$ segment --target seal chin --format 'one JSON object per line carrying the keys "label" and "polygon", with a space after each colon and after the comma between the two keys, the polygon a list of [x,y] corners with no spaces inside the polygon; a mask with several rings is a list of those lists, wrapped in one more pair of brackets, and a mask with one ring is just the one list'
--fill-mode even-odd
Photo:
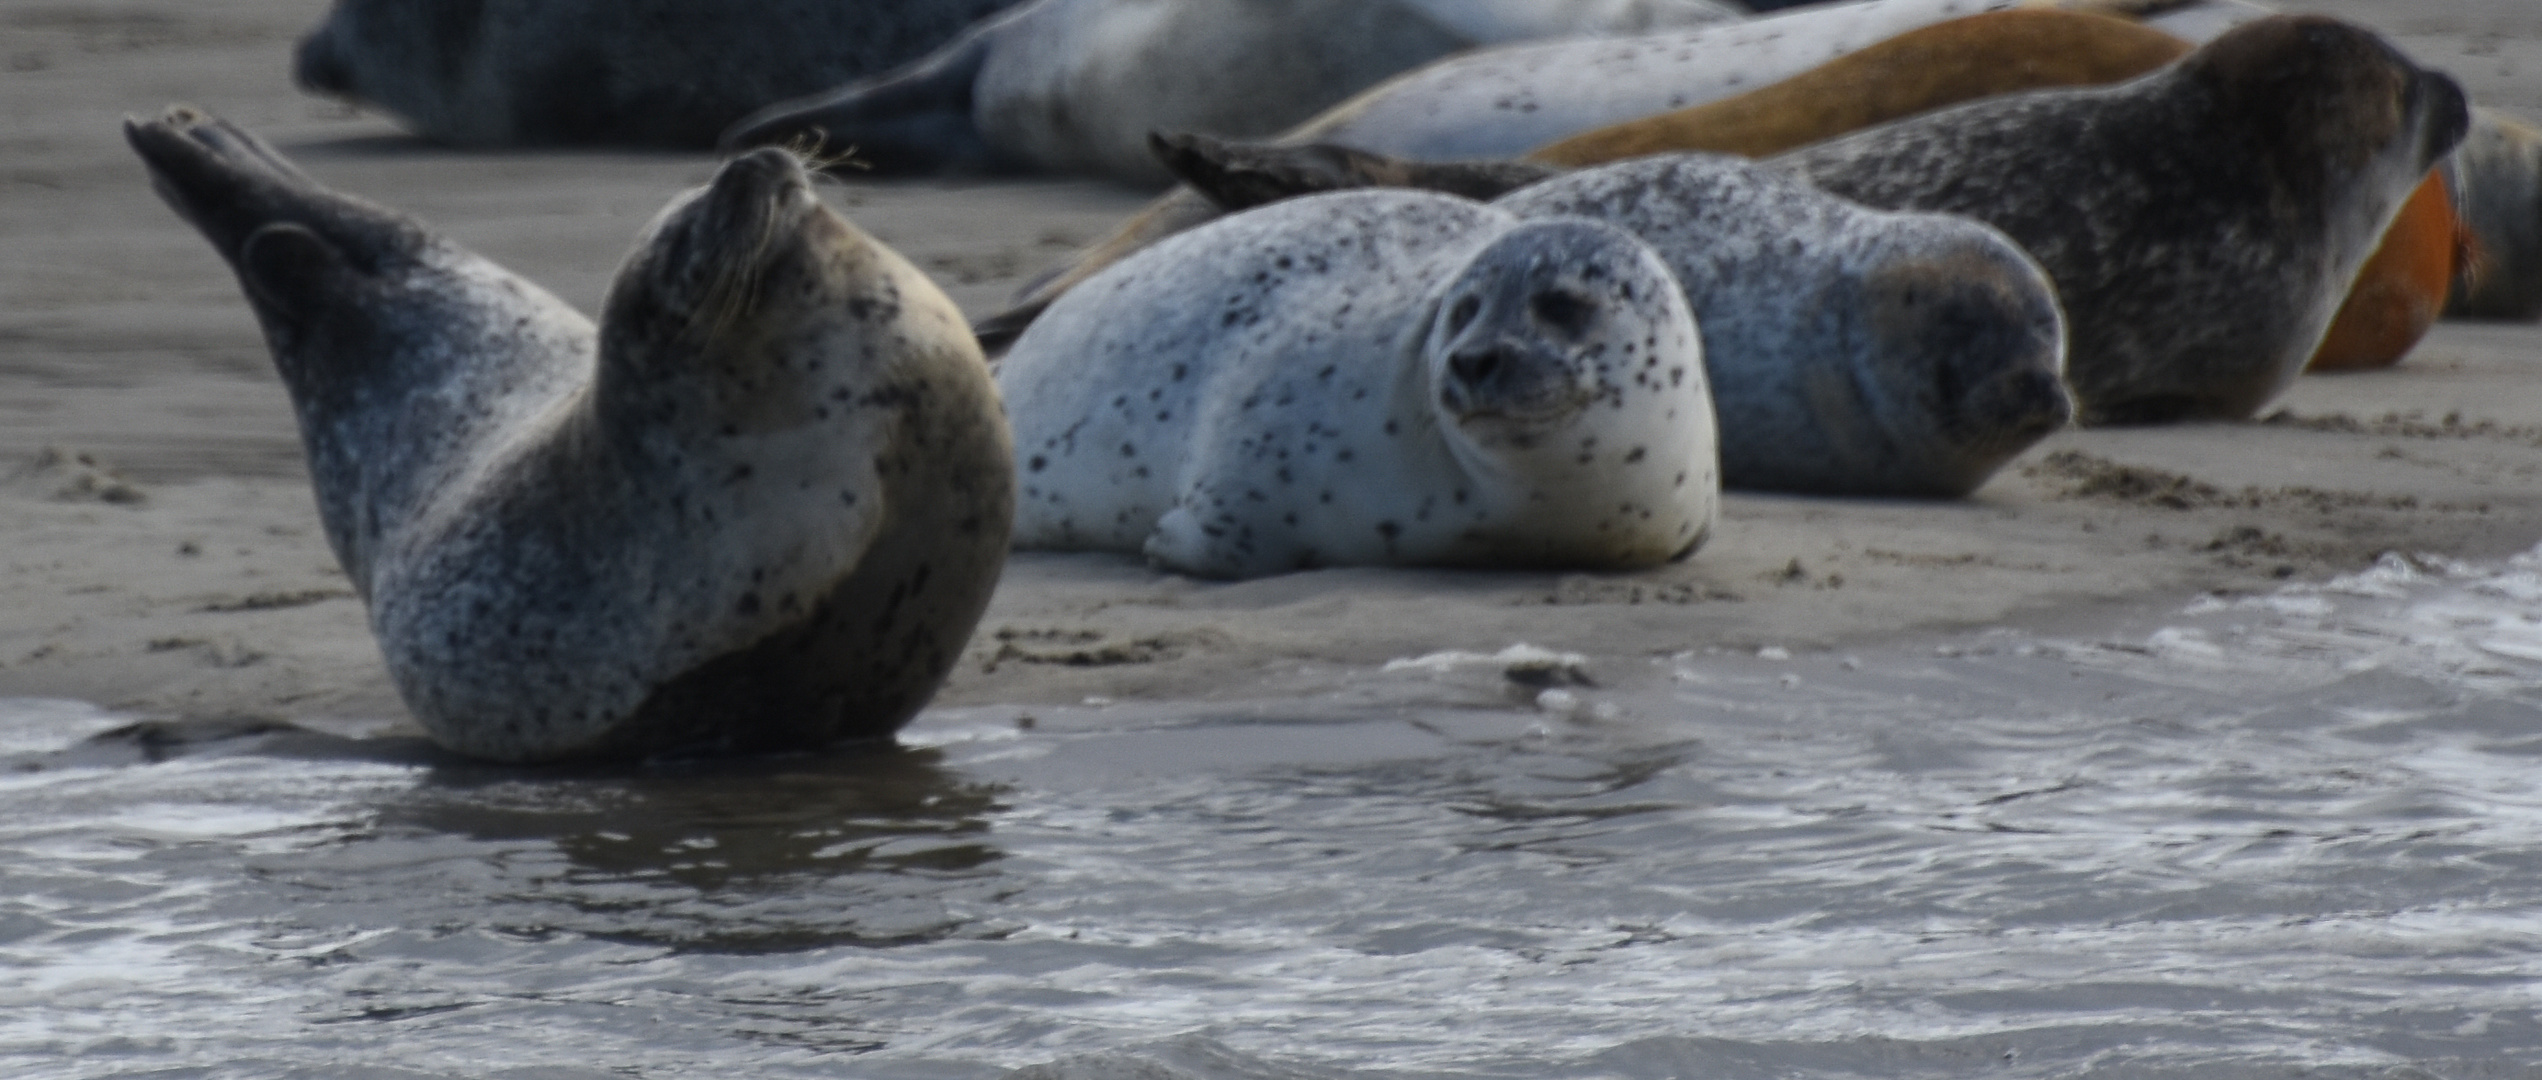
{"label": "seal chin", "polygon": [[345,60],[330,27],[323,26],[302,39],[296,47],[293,76],[297,85],[305,91],[344,98],[354,97],[355,92],[352,68]]}

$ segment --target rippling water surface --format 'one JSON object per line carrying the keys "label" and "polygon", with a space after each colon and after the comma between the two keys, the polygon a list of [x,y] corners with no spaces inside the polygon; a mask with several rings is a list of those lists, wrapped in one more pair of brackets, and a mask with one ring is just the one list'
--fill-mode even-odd
{"label": "rippling water surface", "polygon": [[612,771],[532,772],[459,763],[411,743],[221,725],[139,725],[74,704],[0,701],[0,1075],[15,1077],[996,1077],[1020,1066],[1038,1078],[2542,1076],[2542,557],[2500,568],[2385,565],[2358,578],[2071,635],[1988,634],[1846,653],[1707,653],[1591,662],[1592,684],[1538,692],[1504,678],[1508,659],[1444,656],[1344,678],[1332,700],[1200,708],[1135,705],[935,712],[894,752]]}

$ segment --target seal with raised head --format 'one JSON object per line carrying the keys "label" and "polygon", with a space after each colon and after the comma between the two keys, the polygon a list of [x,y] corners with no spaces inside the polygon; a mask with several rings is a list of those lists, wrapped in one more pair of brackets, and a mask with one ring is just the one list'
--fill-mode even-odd
{"label": "seal with raised head", "polygon": [[1629,569],[1689,553],[1709,533],[1717,503],[1716,438],[1697,328],[1665,264],[1646,245],[1614,227],[1573,217],[1526,221],[1464,199],[1413,191],[1360,191],[1297,199],[1214,223],[1140,253],[1066,296],[1017,341],[998,372],[1017,435],[1019,547],[1141,551],[1162,568],[1211,577],[1245,577],[1342,564],[1431,564]]}
{"label": "seal with raised head", "polygon": [[[1546,153],[1553,164],[1586,165],[1646,153],[1706,150],[1762,155],[1987,93],[2126,78],[2184,53],[2177,24],[2198,18],[2263,16],[2267,12],[2236,0],[2080,0],[2057,6],[2023,0],[1860,0],[1728,24],[1633,36],[1513,45],[1453,57],[1389,80],[1280,135],[1274,146],[1325,146],[1424,163],[1483,161]],[[1223,209],[1185,187],[1168,193],[1066,265],[1027,284],[1009,308],[978,323],[984,345],[1001,347],[1055,297],[1131,252],[1218,216]],[[1592,146],[1556,149],[1549,145],[1577,136],[1595,140]],[[1624,134],[1588,136],[1611,125],[1624,126]],[[1679,110],[1689,119],[1674,123],[1657,118]]]}
{"label": "seal with raised head", "polygon": [[2469,118],[2462,90],[2448,77],[2419,67],[2373,33],[2329,18],[2277,16],[2233,28],[2170,68],[2116,87],[2045,91],[1969,103],[1803,149],[1773,160],[1829,191],[1871,206],[1964,214],[1993,225],[2023,244],[2055,280],[2071,334],[2067,373],[2084,424],[2247,418],[2302,372],[2361,267],[2411,193],[2464,136]]}
{"label": "seal with raised head", "polygon": [[325,534],[358,593],[400,695],[435,740],[467,754],[508,761],[772,750],[887,737],[919,710],[951,668],[986,604],[1006,551],[1013,504],[1012,456],[993,383],[954,306],[919,271],[819,203],[792,155],[769,149],[734,160],[650,225],[610,289],[599,328],[547,293],[401,215],[325,189],[246,132],[188,110],[126,127],[162,195],[234,268],[294,401]]}
{"label": "seal with raised head", "polygon": [[1013,0],[337,0],[324,21],[305,36],[298,49],[294,77],[304,89],[384,110],[427,139],[465,146],[569,144],[706,147],[732,122],[758,108],[885,71],[929,52]]}
{"label": "seal with raised head", "polygon": [[1710,0],[1038,0],[990,22],[903,69],[808,98],[773,105],[735,125],[724,145],[817,145],[884,173],[968,170],[1086,173],[1152,186],[1166,179],[1144,144],[1151,130],[1193,131],[1237,137],[1272,134],[1388,76],[1478,45],[1569,35],[1619,33],[1728,20],[1736,14]]}

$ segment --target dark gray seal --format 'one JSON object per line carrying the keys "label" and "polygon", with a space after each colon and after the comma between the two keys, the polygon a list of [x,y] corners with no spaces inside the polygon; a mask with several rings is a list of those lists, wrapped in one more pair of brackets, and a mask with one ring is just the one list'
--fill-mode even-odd
{"label": "dark gray seal", "polygon": [[326,18],[299,45],[294,76],[304,89],[384,110],[426,138],[464,146],[564,144],[707,147],[727,125],[756,109],[887,70],[925,53],[1016,0],[337,0]]}
{"label": "dark gray seal", "polygon": [[163,197],[231,263],[262,326],[299,418],[321,519],[341,565],[364,600],[389,671],[414,714],[437,740],[464,753],[507,761],[782,749],[888,736],[920,708],[950,669],[985,606],[1007,548],[1013,498],[1011,451],[991,380],[954,307],[920,272],[819,204],[794,157],[771,149],[729,162],[707,187],[683,196],[649,227],[611,288],[599,329],[549,294],[395,213],[324,189],[248,133],[187,110],[125,128]]}
{"label": "dark gray seal", "polygon": [[1614,227],[1577,218],[1525,221],[1467,200],[1423,192],[1369,190],[1303,198],[1224,219],[1143,251],[1070,292],[1017,341],[999,369],[1019,455],[1018,546],[1141,551],[1163,568],[1212,577],[1247,577],[1329,565],[1409,563],[1630,569],[1686,554],[1709,533],[1717,500],[1716,442],[1697,329],[1666,267],[1646,245]]}
{"label": "dark gray seal", "polygon": [[2248,417],[2297,377],[2321,340],[2351,283],[2412,190],[2463,139],[2468,121],[2464,95],[2449,77],[2420,68],[2367,30],[2326,18],[2278,16],[2235,27],[2171,67],[2117,87],[2043,91],[1975,102],[1824,143],[1774,159],[1828,191],[1872,206],[1963,214],[1996,226],[2027,248],[2055,280],[2071,333],[2067,373],[2084,424],[2120,424]]}
{"label": "dark gray seal", "polygon": [[1088,173],[1139,184],[1161,184],[1166,176],[1146,150],[1145,138],[1158,129],[1247,137],[1275,132],[1389,76],[1476,46],[1512,41],[1632,32],[1729,20],[1734,13],[1710,0],[1035,0],[896,72],[799,101],[777,104],[735,126],[724,145],[817,145],[885,173],[967,170]]}

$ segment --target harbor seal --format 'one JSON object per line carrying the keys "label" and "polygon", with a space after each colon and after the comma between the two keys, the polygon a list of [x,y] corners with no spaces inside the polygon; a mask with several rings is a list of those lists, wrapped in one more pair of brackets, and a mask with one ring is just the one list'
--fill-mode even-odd
{"label": "harbor seal", "polygon": [[[1781,82],[1718,101],[1597,129],[1536,150],[1525,160],[1563,166],[1587,166],[1659,153],[1715,151],[1762,157],[1961,102],[2033,89],[2110,84],[2150,72],[2192,51],[2189,43],[2153,27],[2104,16],[2045,8],[2020,8],[1962,18],[1907,32]],[[2439,176],[2430,173],[2364,265],[2306,370],[2354,370],[2395,364],[2425,335],[2446,299],[2461,233]],[[1489,199],[1495,174],[1488,163],[1420,163],[1321,146],[1301,149],[1285,166],[1299,187],[1326,190],[1341,186],[1419,186]],[[1232,205],[1226,181],[1240,177],[1261,184],[1279,180],[1257,166],[1202,192],[1223,207]],[[1242,198],[1256,204],[1279,193],[1274,184]],[[1170,141],[1164,150],[1171,166],[1185,150]],[[1310,168],[1323,174],[1311,179],[1297,173]]]}
{"label": "harbor seal", "polygon": [[463,753],[505,761],[759,751],[886,737],[912,716],[945,677],[984,608],[1006,551],[1013,495],[1012,455],[992,381],[951,303],[917,270],[820,204],[793,156],[770,149],[736,159],[650,224],[610,289],[598,328],[559,300],[403,216],[325,189],[244,130],[184,109],[125,128],[163,197],[231,263],[265,334],[299,419],[321,519],[405,702],[435,740]]}
{"label": "harbor seal", "polygon": [[1961,217],[1871,211],[1826,194],[1781,170],[1717,155],[1670,155],[1583,170],[1519,189],[1491,204],[1527,220],[1579,215],[1612,224],[1643,239],[1666,260],[1695,310],[1719,429],[1723,486],[1811,494],[1959,497],[1975,489],[2011,458],[2067,423],[2071,409],[2062,380],[2066,330],[2048,276],[2016,245],[1993,229]]}
{"label": "harbor seal", "polygon": [[[1890,48],[1891,61],[1913,63],[1952,53],[2003,58],[2002,63],[1974,60],[1975,73],[1963,81],[1943,80],[1927,107],[1943,104],[1951,87],[1974,93],[1994,78],[2040,68],[2078,73],[2122,70],[2152,53],[2185,51],[2185,46],[2149,45],[2142,34],[2112,33],[2090,16],[2146,20],[2147,28],[2174,39],[2181,21],[2222,16],[2244,20],[2267,12],[2239,0],[2080,0],[2052,5],[2022,0],[1865,0],[1784,12],[1743,22],[1634,36],[1510,45],[1449,58],[1381,83],[1278,136],[1275,146],[1323,145],[1428,163],[1506,159],[1533,153],[1585,132],[1754,93],[1924,28],[1988,14],[2049,8],[2084,20],[1989,22],[1974,32]],[[1222,210],[1188,188],[1172,190],[1065,265],[1026,284],[1009,308],[975,325],[985,346],[1001,347],[1055,297],[1131,252],[1218,216]],[[1732,134],[1663,149],[1766,153],[1835,135],[1848,119],[1869,120],[1916,111],[1915,90],[1902,90],[1864,110],[1842,104],[1867,95],[1838,76],[1775,100],[1771,110],[1791,117],[1767,122],[1741,142]],[[1571,165],[1616,160],[1584,153],[1558,158]],[[1898,66],[1876,62],[1839,70],[1866,74]],[[2034,64],[2013,61],[2016,50],[2036,46]],[[1816,119],[1796,115],[1796,102],[1815,102]],[[1746,111],[1740,107],[1706,116],[1715,123]]]}
{"label": "harbor seal", "polygon": [[1629,32],[1731,19],[1736,13],[1704,0],[1034,0],[897,71],[801,100],[778,103],[738,123],[724,138],[726,148],[766,144],[817,145],[885,174],[961,170],[1085,173],[1153,187],[1166,179],[1144,145],[1151,130],[1251,136],[1272,134],[1390,75],[1478,45],[1553,36]]}
{"label": "harbor seal", "polygon": [[463,146],[570,144],[707,147],[726,126],[757,108],[891,69],[936,47],[1016,0],[336,0],[326,17],[298,46],[294,78],[305,90],[381,109],[427,139]]}
{"label": "harbor seal", "polygon": [[1963,216],[1878,212],[1830,195],[1781,170],[1720,154],[1664,154],[1546,177],[1529,177],[1526,163],[1479,164],[1471,170],[1386,159],[1337,148],[1246,147],[1183,136],[1170,157],[1187,183],[1232,210],[1291,196],[1307,186],[1355,187],[1454,180],[1468,192],[1488,188],[1495,179],[1511,189],[1491,204],[1522,218],[1588,217],[1621,227],[1647,242],[1669,265],[1697,316],[1719,429],[1724,487],[1819,494],[1956,497],[1973,490],[2013,456],[2068,422],[2071,407],[2061,380],[2066,345],[2062,316],[2046,273],[2006,236]]}
{"label": "harbor seal", "polygon": [[1651,565],[1688,553],[1709,534],[1717,502],[1716,439],[1696,325],[1666,266],[1646,245],[1612,226],[1570,217],[1526,222],[1470,201],[1423,191],[1356,191],[1292,200],[1210,224],[1138,254],[1065,297],[1017,341],[999,370],[1019,455],[1018,546],[1143,552],[1160,568],[1209,577],[1247,577],[1342,564],[1444,564],[1618,569]]}
{"label": "harbor seal", "polygon": [[2049,271],[2065,308],[2071,340],[2067,371],[2081,423],[2120,424],[2248,417],[2295,378],[2318,346],[2351,281],[2409,195],[2464,136],[2469,116],[2462,91],[2449,77],[2422,69],[2369,31],[2327,18],[2277,16],[2233,28],[2170,68],[2120,86],[2046,91],[1969,103],[1820,144],[1774,159],[1825,190],[1870,206],[1964,214],[1993,225],[2020,242]]}
{"label": "harbor seal", "polygon": [[2477,248],[2456,279],[2456,288],[2445,314],[2450,317],[2530,321],[2542,317],[2542,132],[2493,109],[2476,109],[2472,133],[2446,167],[2459,202],[2459,213]]}

